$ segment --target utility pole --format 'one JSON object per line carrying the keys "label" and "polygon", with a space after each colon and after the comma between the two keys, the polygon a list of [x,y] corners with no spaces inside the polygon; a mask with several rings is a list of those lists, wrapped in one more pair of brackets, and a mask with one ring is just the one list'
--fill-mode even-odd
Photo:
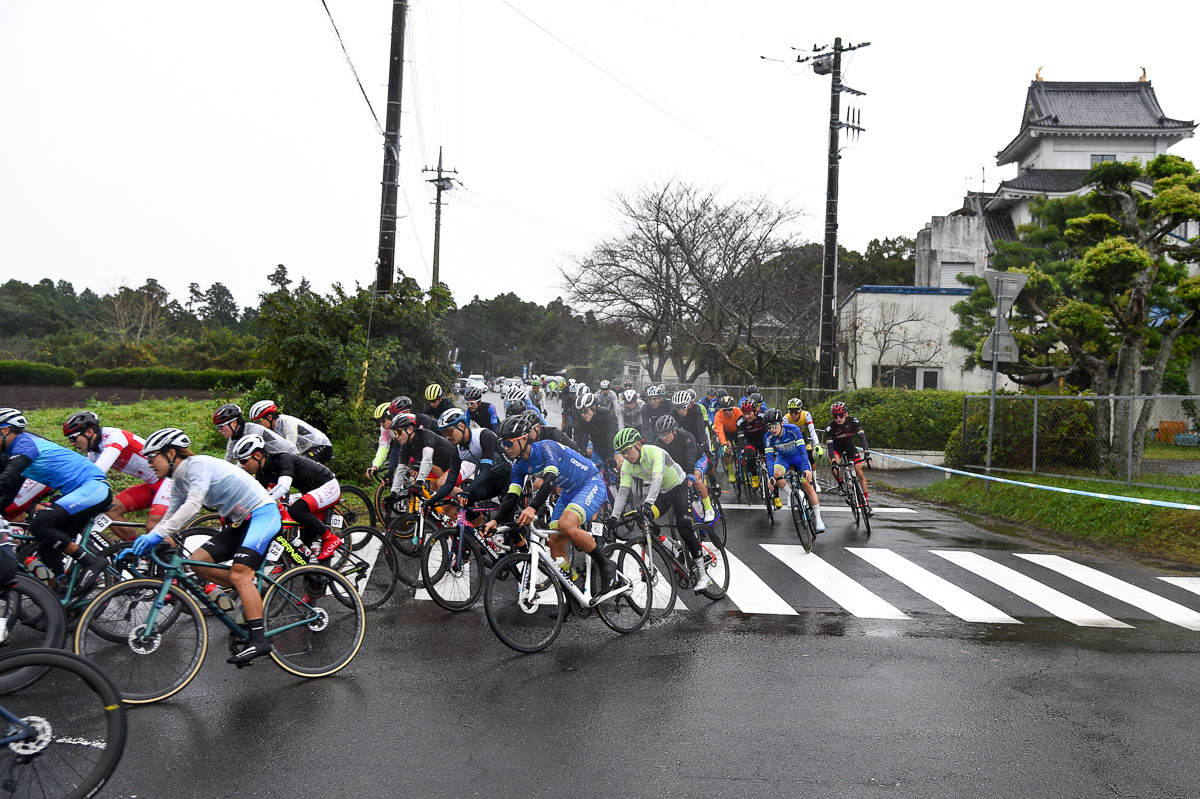
{"label": "utility pole", "polygon": [[841,54],[871,45],[867,42],[843,47],[839,36],[832,45],[832,53],[825,53],[831,46],[814,47],[814,55],[797,59],[798,63],[812,62],[816,74],[832,74],[831,91],[825,236],[822,287],[819,364],[819,380],[821,389],[834,389],[836,319],[838,198],[839,176],[839,130],[844,127],[859,133],[865,130],[857,125],[857,116],[853,123],[841,121],[840,96],[843,91],[863,97],[864,93],[843,85],[841,79]]}
{"label": "utility pole", "polygon": [[404,41],[407,6],[407,0],[393,0],[393,7],[389,70],[388,96],[384,140],[384,153],[378,254],[377,259],[376,292],[382,294],[390,293],[395,271],[395,238],[399,176],[399,157]]}
{"label": "utility pole", "polygon": [[[453,179],[444,176],[442,154],[442,147],[439,146],[439,157],[436,169],[426,168],[424,172],[436,172],[437,178],[426,181],[436,186],[435,215],[435,223],[432,274],[432,288],[437,286],[439,282],[440,228],[441,220],[442,198],[443,191],[450,191],[453,187]],[[452,174],[457,174],[456,170],[447,170]]]}

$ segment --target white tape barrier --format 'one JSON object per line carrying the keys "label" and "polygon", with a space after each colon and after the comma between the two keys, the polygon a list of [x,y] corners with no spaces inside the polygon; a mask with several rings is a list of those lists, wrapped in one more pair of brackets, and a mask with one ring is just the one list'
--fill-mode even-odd
{"label": "white tape barrier", "polygon": [[974,473],[925,463],[893,455],[883,452],[872,450],[871,454],[948,473],[981,479],[999,483],[1080,496],[1120,501],[1136,504],[1186,510],[1200,510],[1200,505],[1178,503],[1117,495],[1113,495],[1017,481]]}

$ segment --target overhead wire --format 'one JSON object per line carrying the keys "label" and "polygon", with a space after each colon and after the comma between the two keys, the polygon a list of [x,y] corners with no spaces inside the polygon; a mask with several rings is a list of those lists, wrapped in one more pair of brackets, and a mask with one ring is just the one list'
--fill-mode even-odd
{"label": "overhead wire", "polygon": [[346,62],[349,67],[372,116],[377,131],[380,135],[384,135],[384,130],[380,123],[346,47],[328,6],[325,0],[320,0],[341,48]]}

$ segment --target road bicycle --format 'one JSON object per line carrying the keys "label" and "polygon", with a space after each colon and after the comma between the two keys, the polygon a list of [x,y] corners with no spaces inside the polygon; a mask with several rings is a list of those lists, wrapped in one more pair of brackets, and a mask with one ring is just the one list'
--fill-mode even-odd
{"label": "road bicycle", "polygon": [[757,481],[756,492],[764,504],[770,526],[774,525],[775,521],[774,517],[776,508],[774,503],[775,497],[770,485],[770,477],[767,470],[764,456],[757,456]]}
{"label": "road bicycle", "polygon": [[[617,535],[639,555],[648,573],[652,590],[652,617],[660,618],[670,613],[676,604],[678,593],[693,586],[693,568],[695,561],[677,533],[677,525],[643,519],[639,511],[627,511],[617,524],[633,534]],[[725,596],[730,582],[730,575],[724,543],[718,540],[710,526],[702,522],[693,523],[693,530],[699,541],[705,569],[713,582],[700,592],[711,600],[718,600]]]}
{"label": "road bicycle", "polygon": [[12,684],[14,675],[37,672],[38,678],[15,689],[0,690],[0,717],[6,730],[0,740],[0,792],[6,797],[65,797],[75,799],[94,796],[109,779],[122,757],[127,735],[127,711],[112,681],[96,666],[82,657],[57,649],[32,648],[0,656],[0,685]]}
{"label": "road bicycle", "polygon": [[567,615],[568,603],[575,616],[586,617],[594,609],[607,626],[620,633],[631,633],[641,628],[650,616],[652,595],[649,575],[638,553],[626,545],[617,543],[599,544],[602,553],[617,564],[617,580],[607,592],[600,593],[599,576],[591,557],[586,558],[581,588],[556,565],[548,549],[549,530],[531,526],[521,529],[528,543],[528,551],[511,553],[500,560],[487,576],[484,589],[485,612],[492,630],[505,645],[519,652],[530,653],[545,649],[558,637]]}
{"label": "road bicycle", "polygon": [[465,496],[459,495],[454,525],[436,530],[425,542],[421,551],[421,574],[423,582],[432,599],[440,606],[451,611],[460,611],[471,607],[479,597],[483,587],[484,574],[512,549],[500,540],[503,534],[487,535],[468,521],[468,516],[497,510],[495,502],[467,508]]}
{"label": "road bicycle", "polygon": [[[84,611],[74,637],[74,649],[110,673],[125,701],[136,704],[160,701],[177,693],[197,675],[208,649],[208,631],[204,616],[206,611],[228,628],[230,653],[237,654],[248,644],[249,632],[205,590],[204,583],[190,570],[196,566],[227,570],[230,566],[185,558],[162,543],[148,554],[164,577],[129,580],[103,590]],[[365,610],[351,582],[339,572],[320,565],[303,565],[275,575],[260,569],[257,578],[263,596],[265,636],[273,646],[270,656],[283,670],[310,679],[334,674],[350,662],[360,649],[365,633]]]}
{"label": "road bicycle", "polygon": [[698,491],[693,483],[689,482],[688,495],[694,521],[708,525],[713,531],[714,540],[719,540],[723,547],[727,541],[727,526],[721,501],[721,490],[718,485],[710,470],[704,476],[709,493],[709,499],[714,511],[714,519],[710,522],[704,521],[704,510],[702,501]]}
{"label": "road bicycle", "polygon": [[794,525],[805,552],[811,552],[817,531],[815,525],[815,514],[806,494],[801,488],[804,478],[794,467],[790,467],[784,477],[790,489],[789,504]]}
{"label": "road bicycle", "polygon": [[[18,573],[7,588],[0,589],[0,652],[7,654],[23,650],[41,648],[62,648],[67,634],[67,620],[58,596],[39,580],[23,574]],[[20,689],[38,678],[39,672],[35,669],[22,670],[14,669],[0,677],[0,694]]]}
{"label": "road bicycle", "polygon": [[848,475],[842,475],[840,462],[831,459],[831,469],[840,495],[851,509],[856,527],[862,523],[869,538],[871,529],[869,508],[855,469],[851,468]]}

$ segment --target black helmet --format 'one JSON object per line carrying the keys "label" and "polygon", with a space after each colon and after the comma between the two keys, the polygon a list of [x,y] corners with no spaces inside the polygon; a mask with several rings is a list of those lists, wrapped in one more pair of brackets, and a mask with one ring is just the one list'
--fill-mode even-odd
{"label": "black helmet", "polygon": [[675,417],[670,414],[664,414],[655,420],[655,431],[661,436],[672,432],[678,429],[679,425]]}
{"label": "black helmet", "polygon": [[228,403],[220,406],[212,415],[213,424],[219,426],[226,424],[231,421],[243,421],[242,410],[238,404]]}
{"label": "black helmet", "polygon": [[64,436],[70,439],[83,432],[90,427],[99,428],[99,420],[97,414],[91,411],[80,411],[70,416],[62,426]]}
{"label": "black helmet", "polygon": [[763,419],[765,425],[769,427],[783,422],[783,412],[779,409],[774,408],[770,409],[764,414]]}
{"label": "black helmet", "polygon": [[748,395],[756,394],[759,390],[758,385],[752,384],[748,386],[746,391]]}
{"label": "black helmet", "polygon": [[513,416],[525,413],[529,408],[524,400],[510,400],[505,407],[506,416]]}
{"label": "black helmet", "polygon": [[498,437],[501,439],[514,439],[523,437],[528,435],[531,429],[528,418],[522,413],[515,415],[509,416],[502,421],[498,430]]}

